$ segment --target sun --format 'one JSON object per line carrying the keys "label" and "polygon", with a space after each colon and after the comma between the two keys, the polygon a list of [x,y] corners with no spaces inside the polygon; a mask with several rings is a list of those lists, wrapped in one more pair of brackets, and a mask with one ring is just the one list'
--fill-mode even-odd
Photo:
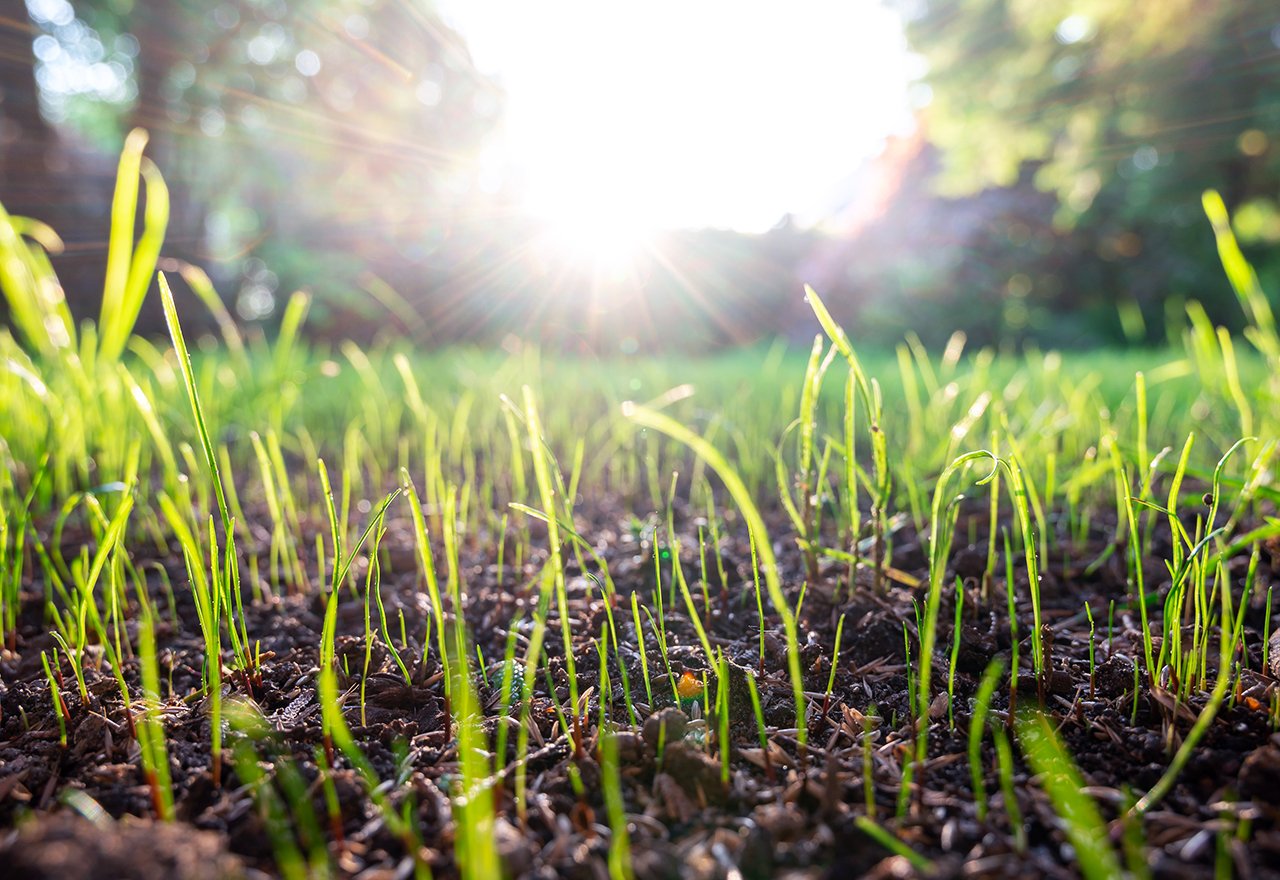
{"label": "sun", "polygon": [[509,0],[442,0],[443,13],[466,39],[481,69],[493,73],[504,93],[503,111],[491,165],[525,211],[546,224],[548,245],[576,258],[615,264],[643,246],[647,231],[714,227],[762,233],[788,214],[813,223],[826,216],[859,163],[881,151],[886,135],[911,127],[911,114],[906,95],[911,73],[900,20],[870,0],[811,0],[793,5],[743,4],[738,0],[654,0],[645,4],[614,4],[588,0],[555,0],[543,5]]}
{"label": "sun", "polygon": [[541,227],[540,245],[549,257],[577,269],[607,275],[622,272],[640,256],[663,219],[658,208],[664,197],[651,178],[673,175],[668,158],[656,150],[642,156],[639,145],[617,133],[625,126],[618,107],[610,102],[614,86],[580,94],[582,108],[606,107],[596,112],[577,111],[574,104],[551,104],[541,110],[559,136],[531,138],[521,151],[522,207]]}
{"label": "sun", "polygon": [[576,269],[588,270],[597,275],[614,276],[626,273],[643,254],[650,241],[651,234],[644,226],[621,215],[596,212],[583,212],[542,220],[545,230],[540,238],[541,248]]}
{"label": "sun", "polygon": [[576,270],[590,270],[593,274],[618,275],[636,263],[653,241],[653,230],[642,218],[627,210],[627,203],[600,203],[590,199],[580,200],[566,197],[556,210],[539,210],[539,222],[543,231],[539,240],[541,249]]}
{"label": "sun", "polygon": [[563,124],[567,137],[563,143],[545,143],[526,154],[531,166],[524,193],[524,207],[540,226],[539,249],[548,257],[577,272],[585,272],[601,278],[624,275],[640,259],[653,240],[657,225],[651,197],[644,190],[644,179],[629,167],[637,158],[623,154],[606,134],[593,129],[589,121],[564,119]]}

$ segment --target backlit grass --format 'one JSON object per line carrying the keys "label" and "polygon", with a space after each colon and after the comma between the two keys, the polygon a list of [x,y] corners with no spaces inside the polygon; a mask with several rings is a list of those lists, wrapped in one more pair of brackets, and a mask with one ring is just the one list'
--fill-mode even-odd
{"label": "backlit grass", "polygon": [[[208,768],[213,787],[222,786],[224,762],[253,793],[284,876],[333,870],[289,759],[271,752],[269,724],[253,706],[269,668],[250,622],[287,597],[322,595],[323,622],[311,684],[322,713],[321,772],[334,838],[343,828],[330,773],[349,768],[420,876],[432,869],[413,818],[416,789],[379,773],[360,738],[369,678],[381,671],[442,697],[448,807],[456,825],[456,867],[464,876],[497,877],[496,813],[509,798],[516,819],[528,821],[530,748],[547,746],[533,713],[553,715],[577,798],[589,801],[580,768],[599,767],[610,876],[631,877],[627,783],[618,742],[664,705],[686,702],[699,718],[687,739],[717,763],[724,792],[756,746],[770,782],[780,755],[800,774],[823,772],[810,735],[831,712],[859,713],[860,829],[923,871],[930,863],[889,835],[924,809],[934,737],[966,715],[973,792],[1000,791],[1004,805],[977,818],[1005,824],[1026,848],[1013,773],[1015,744],[1040,775],[1088,875],[1108,876],[1116,863],[1094,804],[1076,795],[1078,771],[1047,723],[1055,664],[1041,590],[1044,573],[1072,571],[1084,583],[1114,558],[1126,579],[1107,616],[1106,656],[1112,655],[1115,602],[1135,620],[1134,717],[1141,692],[1162,708],[1157,724],[1170,747],[1168,770],[1118,821],[1138,822],[1163,799],[1251,662],[1243,620],[1250,603],[1271,605],[1258,580],[1258,554],[1280,531],[1273,474],[1280,430],[1280,346],[1268,303],[1233,240],[1219,199],[1206,195],[1206,211],[1250,327],[1242,342],[1213,327],[1194,303],[1179,328],[1180,349],[1088,353],[969,351],[959,336],[939,355],[913,341],[857,340],[810,290],[814,336],[807,353],[780,345],[707,358],[589,360],[545,355],[537,350],[416,352],[408,343],[331,349],[305,341],[306,297],[291,298],[277,339],[239,335],[196,270],[159,280],[170,340],[144,340],[131,333],[165,224],[164,186],[132,137],[122,162],[101,317],[74,328],[45,254],[57,242],[37,224],[0,214],[0,279],[15,326],[0,333],[0,624],[10,653],[38,652],[59,741],[68,746],[75,706],[118,713],[159,819],[174,817],[164,706],[197,703],[209,722]],[[804,681],[806,591],[823,591],[833,607],[871,595],[917,609],[905,623],[909,693],[897,728],[872,732],[874,708],[833,691],[842,649],[860,636],[839,621],[818,691]],[[973,705],[955,705],[959,630],[970,609],[1002,615],[1011,632],[1009,664],[990,665]],[[193,692],[165,691],[156,659],[162,632],[179,628],[173,593],[193,604],[204,664]],[[382,586],[392,528],[413,549],[421,615],[388,616]],[[618,583],[610,542],[628,530],[650,583]],[[522,602],[490,632],[467,627],[486,589]],[[340,606],[361,609],[359,663],[338,652]],[[670,662],[676,644],[701,651],[700,700],[680,692],[693,678]],[[182,316],[213,306],[222,339],[186,340]],[[712,617],[731,605],[755,615],[733,643],[714,633]],[[733,741],[733,676],[746,675],[748,737]],[[19,637],[24,614],[36,616],[56,647],[40,651]],[[895,547],[919,539],[928,562],[913,573],[895,563]],[[894,736],[892,778],[875,772],[871,741]],[[983,573],[967,582],[953,570],[957,546],[979,554]],[[788,699],[790,726],[766,723],[764,690]],[[1095,612],[1079,597],[1088,626],[1086,697],[1093,699]],[[730,584],[731,547],[749,547],[749,575]],[[141,239],[131,243],[140,174],[148,195]],[[120,701],[104,710],[88,681],[106,678]],[[899,809],[890,823],[875,817],[879,788]],[[596,602],[603,616],[587,630],[574,610]],[[175,584],[158,560],[170,555],[186,574]],[[1009,709],[998,723],[992,697],[1008,690]],[[1168,580],[1150,583],[1151,560],[1163,561]],[[954,624],[951,642],[939,642],[939,621]],[[1251,559],[1246,577],[1231,574],[1232,562]],[[372,668],[375,647],[389,655],[383,669]]]}

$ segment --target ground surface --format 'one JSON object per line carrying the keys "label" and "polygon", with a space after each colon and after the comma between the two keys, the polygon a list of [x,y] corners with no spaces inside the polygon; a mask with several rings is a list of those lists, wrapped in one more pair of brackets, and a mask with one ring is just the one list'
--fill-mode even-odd
{"label": "ground surface", "polygon": [[[762,663],[749,547],[741,524],[730,514],[721,546],[726,578],[710,566],[705,605],[699,579],[698,518],[677,501],[673,517],[694,601],[712,643],[736,666],[730,677],[755,676],[770,739],[766,756],[744,688],[730,688],[731,773],[722,784],[714,718],[689,719],[675,711],[665,661],[676,675],[707,673],[705,657],[678,593],[666,598],[667,661],[645,626],[653,701],[646,696],[629,594],[654,607],[654,542],[667,547],[661,514],[609,499],[579,505],[576,526],[607,563],[618,591],[613,603],[636,716],[633,724],[611,659],[620,771],[636,877],[899,876],[916,871],[854,825],[868,809],[942,876],[1074,876],[1077,869],[1052,805],[1019,756],[1011,779],[1026,837],[1020,849],[1000,787],[993,740],[986,736],[981,753],[990,810],[979,819],[966,751],[973,695],[987,663],[1012,651],[1002,559],[996,577],[986,578],[986,512],[963,510],[945,583],[963,582],[966,594],[955,672],[953,725],[945,705],[955,588],[946,588],[940,622],[927,765],[917,769],[905,814],[895,819],[913,731],[903,626],[915,657],[915,603],[923,599],[926,556],[910,525],[891,535],[891,564],[902,575],[877,588],[865,568],[850,591],[847,565],[824,561],[799,610],[800,656],[808,699],[808,750],[798,748],[782,628],[767,604]],[[277,871],[270,829],[228,756],[219,787],[210,776],[210,725],[200,690],[203,646],[190,593],[182,588],[156,626],[178,825],[151,822],[151,802],[113,677],[90,667],[86,706],[68,678],[62,690],[70,714],[67,747],[62,747],[39,654],[52,646],[33,583],[17,641],[0,661],[0,860],[6,877],[233,876]],[[1118,554],[1093,567],[1112,535],[1099,523],[1086,542],[1045,562],[1042,591],[1049,673],[1040,689],[1029,670],[1031,615],[1020,601],[1020,703],[1043,701],[1108,820],[1158,779],[1195,714],[1175,718],[1145,683],[1134,696],[1134,658],[1141,655],[1140,631]],[[337,648],[345,718],[382,779],[393,779],[392,801],[411,810],[422,835],[420,861],[439,877],[456,873],[449,787],[458,772],[458,743],[447,733],[441,670],[433,655],[418,663],[427,613],[410,525],[392,509],[381,551],[382,595],[389,619],[405,621],[412,684],[407,687],[383,641],[375,638],[362,711],[358,692],[365,651],[364,602],[347,596],[339,611]],[[1149,868],[1156,877],[1208,876],[1224,869],[1249,877],[1280,876],[1280,743],[1268,716],[1270,677],[1261,674],[1263,589],[1243,617],[1247,671],[1168,797],[1140,823]],[[298,767],[323,840],[309,840],[296,814],[292,828],[302,850],[319,845],[338,874],[371,877],[408,876],[415,867],[402,841],[391,834],[357,775],[341,762],[328,774],[337,809],[327,804],[317,760],[323,753],[315,683],[324,596],[283,583],[269,601],[246,605],[249,632],[264,652],[262,681],[250,690],[230,680],[227,693],[252,698],[273,728],[260,760]],[[498,787],[495,839],[505,873],[514,876],[606,877],[610,832],[599,778],[597,637],[607,617],[598,580],[569,561],[566,587],[580,689],[595,687],[579,743],[560,729],[546,676],[533,683],[527,810],[517,811],[509,772]],[[499,580],[492,538],[470,534],[462,547],[465,621],[489,665],[491,682],[476,679],[490,733],[502,722],[497,676],[510,620],[528,620],[537,597],[530,580],[546,560],[537,555]],[[806,580],[803,560],[781,519],[770,516],[784,588],[793,607]],[[163,608],[158,566],[185,584],[181,559],[153,548],[133,554]],[[547,638],[549,678],[563,707],[569,695],[560,640]],[[993,726],[1008,718],[1010,691],[1001,685],[991,706]],[[832,692],[825,695],[839,618],[846,620]],[[1096,668],[1091,682],[1085,598],[1094,610]],[[1280,566],[1280,551],[1260,560],[1265,587]],[[87,536],[63,534],[67,559]],[[1014,567],[1015,592],[1026,588],[1021,564]],[[1230,562],[1233,577],[1243,577],[1246,557]],[[661,568],[664,593],[672,584],[669,561]],[[128,662],[125,678],[137,682],[137,662]],[[1153,562],[1150,583],[1160,584],[1161,566]],[[576,794],[570,768],[585,784]],[[554,608],[548,631],[560,632]]]}

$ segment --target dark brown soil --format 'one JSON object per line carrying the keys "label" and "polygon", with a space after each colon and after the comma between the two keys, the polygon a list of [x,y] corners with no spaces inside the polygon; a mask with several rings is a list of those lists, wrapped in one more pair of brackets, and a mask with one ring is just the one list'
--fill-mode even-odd
{"label": "dark brown soil", "polygon": [[[646,631],[655,705],[647,705],[629,602],[632,591],[653,611],[653,549],[611,505],[576,523],[606,560],[619,591],[614,610],[638,720],[632,727],[614,658],[609,676],[636,877],[909,877],[912,867],[859,830],[854,819],[866,813],[863,744],[869,744],[877,818],[946,877],[1075,876],[1079,869],[1051,805],[1018,756],[1014,782],[1028,845],[1018,852],[995,772],[995,751],[988,735],[982,753],[990,811],[979,821],[966,753],[972,698],[987,663],[1012,652],[1002,562],[985,585],[985,534],[971,547],[959,542],[944,584],[962,580],[966,594],[955,680],[954,729],[945,706],[955,587],[947,587],[939,627],[927,765],[918,769],[905,816],[895,820],[903,764],[914,740],[903,625],[916,663],[915,601],[923,604],[924,589],[893,581],[878,595],[866,570],[850,592],[846,566],[822,564],[820,579],[808,585],[800,616],[800,658],[810,699],[807,751],[798,745],[782,626],[767,613],[763,665],[748,546],[732,521],[722,546],[727,582],[708,563],[707,608],[698,583],[690,585],[712,643],[730,660],[730,783],[722,785],[714,718],[693,722],[673,707],[662,656]],[[152,821],[152,803],[114,678],[105,667],[85,670],[91,699],[83,704],[64,660],[61,694],[70,712],[67,747],[63,748],[39,654],[54,646],[42,617],[43,584],[31,583],[19,638],[0,662],[0,870],[4,878],[230,877],[278,874],[269,827],[229,757],[237,737],[229,732],[220,787],[211,774],[209,717],[201,692],[202,643],[180,559],[133,553],[162,610],[167,604],[152,562],[165,566],[175,586],[175,617],[164,611],[157,625],[168,744],[178,820],[172,825]],[[372,878],[413,876],[415,857],[440,878],[457,874],[449,793],[458,772],[457,743],[448,737],[441,671],[434,649],[419,663],[428,611],[407,522],[390,521],[382,557],[382,595],[393,634],[403,613],[413,684],[406,685],[386,644],[375,641],[362,714],[359,695],[365,648],[363,600],[343,592],[337,651],[345,717],[398,809],[408,809],[423,845],[415,854],[384,823],[359,776],[340,758],[329,775],[339,811],[326,807],[316,675],[324,601],[321,591],[274,583],[270,601],[246,604],[249,633],[265,654],[260,684],[228,681],[228,694],[251,698],[271,724],[270,739],[259,743],[260,767],[296,766],[324,839],[316,842],[294,821],[297,843],[325,848],[339,875]],[[1130,790],[1140,794],[1157,781],[1204,699],[1179,713],[1143,682],[1134,701],[1134,664],[1143,647],[1118,555],[1090,571],[1109,539],[1101,529],[1089,544],[1045,562],[1043,602],[1051,672],[1038,684],[1029,670],[1031,624],[1022,565],[1015,565],[1021,645],[1020,705],[1043,700],[1107,820],[1116,819]],[[1213,876],[1216,863],[1246,877],[1280,877],[1280,742],[1267,715],[1275,680],[1262,672],[1263,600],[1280,559],[1266,559],[1246,617],[1241,682],[1167,798],[1142,822],[1146,864],[1155,877]],[[517,811],[510,772],[499,789],[496,843],[507,876],[604,878],[610,835],[600,779],[595,689],[580,743],[560,732],[545,677],[534,682],[527,809]],[[466,623],[496,676],[509,622],[537,605],[529,585],[546,558],[533,558],[498,582],[494,551],[477,536],[463,553]],[[566,572],[576,665],[582,691],[599,684],[597,644],[606,611],[597,580],[570,562]],[[674,673],[706,673],[703,652],[678,595],[665,613]],[[924,580],[924,553],[910,527],[893,536],[893,568]],[[804,561],[783,529],[776,529],[781,571],[793,607],[804,579]],[[562,706],[569,694],[555,608],[547,638],[550,674]],[[699,575],[695,519],[678,518],[690,581]],[[745,678],[754,675],[770,732],[768,751],[761,748]],[[497,679],[478,685],[491,735],[501,722]],[[1090,683],[1085,598],[1094,609],[1097,668]],[[846,622],[833,691],[824,698],[838,622]],[[1007,721],[1009,688],[1000,687],[993,704],[993,723]],[[1153,561],[1147,587],[1167,586],[1168,573]],[[1233,588],[1241,593],[1245,560],[1231,561]],[[123,674],[138,693],[137,663],[130,659]],[[569,777],[572,766],[584,784],[579,797]],[[515,735],[499,765],[515,760]],[[1110,601],[1116,604],[1113,632],[1106,631]]]}

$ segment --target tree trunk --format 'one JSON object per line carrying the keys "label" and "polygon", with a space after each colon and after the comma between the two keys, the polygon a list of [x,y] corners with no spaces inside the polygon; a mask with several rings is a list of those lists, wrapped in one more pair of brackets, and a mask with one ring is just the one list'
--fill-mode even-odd
{"label": "tree trunk", "polygon": [[55,224],[65,209],[50,182],[51,163],[56,164],[57,136],[41,114],[32,45],[36,30],[29,17],[24,0],[0,0],[0,200],[11,213],[30,215]]}
{"label": "tree trunk", "polygon": [[191,134],[190,123],[177,124],[171,116],[165,86],[173,66],[188,56],[194,48],[189,38],[189,17],[200,14],[177,0],[169,0],[137,10],[130,18],[128,28],[140,45],[134,72],[138,97],[127,128],[142,127],[150,136],[147,154],[160,168],[170,192],[170,215],[164,255],[192,262],[201,262],[204,210],[198,205],[186,175],[183,160]]}

